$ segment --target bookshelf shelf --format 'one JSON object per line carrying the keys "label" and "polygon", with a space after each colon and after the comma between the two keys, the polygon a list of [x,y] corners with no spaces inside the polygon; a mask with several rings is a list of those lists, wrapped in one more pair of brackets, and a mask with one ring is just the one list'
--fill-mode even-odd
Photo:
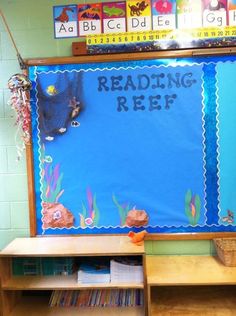
{"label": "bookshelf shelf", "polygon": [[78,283],[76,279],[76,275],[72,275],[68,276],[16,276],[12,277],[3,283],[2,286],[3,290],[51,290],[62,289],[67,290],[65,289],[73,290],[86,289],[90,289],[97,288],[95,289],[106,288],[116,289],[119,288],[127,288],[125,289],[132,288],[143,289],[145,285],[138,283],[100,283],[94,283],[84,284]]}
{"label": "bookshelf shelf", "polygon": [[[48,315],[52,316],[69,315],[79,315],[84,316],[89,314],[92,315],[114,316],[118,315],[141,316],[147,315],[146,294],[146,282],[136,283],[129,282],[105,283],[91,283],[86,284],[77,282],[77,274],[67,275],[13,275],[13,260],[24,258],[34,258],[38,261],[38,258],[74,258],[79,261],[85,259],[95,260],[99,257],[106,258],[124,257],[137,258],[141,258],[143,267],[145,267],[145,254],[143,246],[137,246],[131,243],[128,237],[124,236],[85,236],[81,237],[49,237],[27,238],[17,238],[4,249],[0,253],[0,316],[19,316],[28,315],[35,316]],[[108,290],[141,290],[144,294],[144,306],[126,307],[73,307],[49,307],[49,301],[52,291],[93,290]],[[145,281],[144,268],[143,269],[143,276]],[[42,297],[44,293],[48,296]]]}
{"label": "bookshelf shelf", "polygon": [[137,246],[131,243],[129,238],[125,236],[83,236],[81,237],[44,237],[22,238],[17,238],[6,247],[0,254],[2,256],[8,256],[12,257],[16,256],[33,257],[49,257],[87,256],[94,256],[140,255],[144,254],[144,246]]}
{"label": "bookshelf shelf", "polygon": [[178,316],[187,315],[195,316],[200,315],[236,315],[236,304],[235,300],[236,292],[236,267],[227,267],[222,264],[217,257],[211,256],[180,256],[175,255],[171,256],[146,256],[147,289],[148,295],[149,316],[153,316],[160,315],[165,316],[174,315]]}
{"label": "bookshelf shelf", "polygon": [[235,305],[236,289],[234,286],[227,286],[223,285],[211,286],[202,285],[196,286],[177,286],[162,286],[153,288],[151,298],[152,303],[150,309],[151,315],[155,316],[159,315],[164,316],[168,316],[172,315],[179,316],[187,315],[196,316],[202,315],[207,316],[217,316],[236,315],[236,303]]}

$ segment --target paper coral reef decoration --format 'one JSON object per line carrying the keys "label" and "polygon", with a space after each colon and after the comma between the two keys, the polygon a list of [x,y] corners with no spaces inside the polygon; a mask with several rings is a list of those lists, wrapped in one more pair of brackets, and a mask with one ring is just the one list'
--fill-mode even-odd
{"label": "paper coral reef decoration", "polygon": [[24,149],[26,144],[29,144],[30,138],[30,101],[28,92],[31,88],[31,81],[23,74],[14,74],[8,81],[8,87],[11,91],[11,95],[9,103],[16,113],[16,124],[18,127],[17,135],[20,129],[22,130],[22,137],[23,143],[21,146],[17,145],[17,150],[18,160],[19,160]]}

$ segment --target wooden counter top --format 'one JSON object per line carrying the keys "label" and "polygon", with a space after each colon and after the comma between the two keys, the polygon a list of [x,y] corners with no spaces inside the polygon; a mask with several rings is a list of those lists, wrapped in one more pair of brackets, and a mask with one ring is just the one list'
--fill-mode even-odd
{"label": "wooden counter top", "polygon": [[109,254],[109,256],[116,255],[140,255],[144,254],[144,246],[138,246],[131,242],[129,237],[125,236],[90,236],[68,237],[43,237],[21,238],[17,238],[14,240],[5,248],[0,252],[0,256],[64,256],[101,256]]}
{"label": "wooden counter top", "polygon": [[151,286],[159,286],[170,285],[172,286],[183,285],[232,285],[236,284],[236,267],[227,267],[222,264],[217,257],[211,256],[173,256],[146,256],[146,263],[147,283]]}

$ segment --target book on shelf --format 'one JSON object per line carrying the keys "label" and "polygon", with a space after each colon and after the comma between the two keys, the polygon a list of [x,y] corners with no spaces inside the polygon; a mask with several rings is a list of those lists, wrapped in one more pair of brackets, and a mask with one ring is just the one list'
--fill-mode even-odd
{"label": "book on shelf", "polygon": [[94,261],[96,262],[92,262],[82,263],[79,267],[79,269],[77,273],[77,279],[79,283],[110,283],[110,268],[109,264],[105,263],[98,262]]}
{"label": "book on shelf", "polygon": [[139,289],[94,289],[90,290],[56,290],[52,292],[49,302],[49,307],[118,307],[116,306],[122,307],[143,306],[144,304],[143,290]]}
{"label": "book on shelf", "polygon": [[143,268],[142,264],[139,260],[127,258],[122,258],[118,259],[112,259],[110,263],[111,279],[111,283],[143,283]]}
{"label": "book on shelf", "polygon": [[97,260],[93,261],[86,261],[80,264],[77,274],[77,278],[78,282],[83,284],[100,283],[130,283],[132,284],[143,283],[143,268],[141,260],[139,258],[123,257],[118,257],[120,258],[115,258],[108,261]]}

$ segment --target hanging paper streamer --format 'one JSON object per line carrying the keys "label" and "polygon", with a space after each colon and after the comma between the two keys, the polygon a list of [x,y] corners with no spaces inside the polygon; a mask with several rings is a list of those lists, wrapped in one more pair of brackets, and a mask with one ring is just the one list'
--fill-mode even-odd
{"label": "hanging paper streamer", "polygon": [[25,75],[21,74],[14,74],[8,81],[8,87],[11,92],[11,97],[9,103],[15,111],[17,116],[16,119],[16,124],[18,127],[18,131],[22,128],[22,132],[23,146],[17,146],[17,155],[18,155],[17,159],[20,160],[21,154],[25,147],[25,144],[29,144],[30,138],[30,101],[27,93],[31,88],[31,82]]}

